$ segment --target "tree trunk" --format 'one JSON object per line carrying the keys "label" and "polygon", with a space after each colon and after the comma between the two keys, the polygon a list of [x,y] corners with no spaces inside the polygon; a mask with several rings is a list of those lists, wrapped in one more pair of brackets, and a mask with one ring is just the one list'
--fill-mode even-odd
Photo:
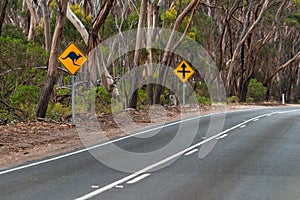
{"label": "tree trunk", "polygon": [[271,97],[271,92],[272,80],[268,81],[270,82],[267,82],[265,86],[266,86],[266,101],[269,101]]}
{"label": "tree trunk", "polygon": [[[147,0],[142,0],[141,3],[139,19],[138,26],[136,44],[135,49],[134,60],[134,64],[133,68],[137,68],[140,64],[141,58],[141,54],[142,50],[141,48],[143,40],[142,41],[143,35],[143,29],[145,25],[147,9]],[[133,70],[134,74],[130,77],[132,78],[131,84],[129,106],[129,108],[135,108],[136,110],[138,98],[138,88],[137,75],[134,69]]]}
{"label": "tree trunk", "polygon": [[44,118],[46,114],[47,109],[51,94],[55,85],[57,76],[57,61],[59,44],[61,40],[61,36],[63,29],[64,23],[65,25],[67,7],[68,1],[64,0],[62,0],[60,4],[58,6],[58,13],[56,18],[56,22],[55,31],[54,31],[52,43],[50,55],[48,62],[48,67],[47,76],[45,84],[41,93],[36,112],[36,117],[40,118]]}
{"label": "tree trunk", "polygon": [[170,48],[176,43],[175,39],[176,33],[179,29],[180,26],[184,19],[191,10],[196,8],[199,4],[202,1],[200,0],[192,0],[189,4],[178,16],[174,24],[173,30],[170,36],[163,55],[162,62],[161,60],[162,65],[160,68],[158,78],[158,84],[156,85],[155,92],[154,102],[155,104],[159,104],[160,102],[160,97],[162,93],[163,89],[165,70],[165,67],[163,67],[168,65],[168,63],[170,54],[169,49],[173,49],[174,48]]}
{"label": "tree trunk", "polygon": [[92,27],[89,34],[88,43],[88,51],[90,52],[97,46],[99,42],[99,38],[98,34],[100,29],[104,23],[112,7],[114,0],[107,0],[106,2],[105,0],[97,16],[92,25]]}
{"label": "tree trunk", "polygon": [[147,95],[147,103],[148,105],[152,105],[154,103],[153,98],[154,93],[153,88],[154,90],[153,77],[153,56],[152,49],[151,49],[153,41],[156,36],[156,33],[153,32],[152,28],[154,28],[158,26],[158,21],[159,7],[157,4],[157,0],[154,0],[148,10],[148,28],[147,49],[148,55],[146,68],[146,72],[148,80]]}
{"label": "tree trunk", "polygon": [[44,1],[41,1],[42,7],[43,16],[44,24],[44,28],[45,44],[45,50],[48,52],[52,51],[51,50],[51,41],[50,24],[50,20],[49,16],[50,18],[49,10],[46,0],[42,0]]}
{"label": "tree trunk", "polygon": [[[99,39],[99,31],[102,26],[104,23],[112,7],[114,0],[108,0],[103,3],[103,4],[96,18],[93,23],[89,33],[87,46],[88,44],[88,57],[90,57],[90,55],[95,47],[99,44],[100,40]],[[106,79],[111,77],[106,68],[106,66],[101,63],[98,65],[93,64],[93,61],[90,61],[88,65],[88,72],[92,73],[93,69],[95,71],[94,67],[99,65],[99,68],[101,80],[102,85],[109,91],[111,86],[107,83],[110,81]],[[89,77],[92,79],[91,82],[95,82],[98,81],[94,79],[97,77]],[[95,75],[97,74],[93,73],[90,75],[97,76]]]}
{"label": "tree trunk", "polygon": [[36,11],[35,4],[33,0],[26,0],[26,2],[30,15],[30,20],[27,39],[29,41],[33,41],[35,37],[35,35],[37,23]]}
{"label": "tree trunk", "polygon": [[2,30],[4,22],[6,11],[7,6],[8,4],[8,0],[3,0],[0,12],[0,37],[2,33]]}
{"label": "tree trunk", "polygon": [[244,79],[245,67],[245,42],[241,47],[241,67],[240,71],[241,70],[239,86],[239,101],[241,102],[245,102],[246,100],[247,91],[246,82]]}
{"label": "tree trunk", "polygon": [[[94,33],[98,33],[106,18],[109,13],[113,3],[113,0],[111,1],[106,1],[104,5],[101,8],[96,19],[94,21],[91,29],[89,34],[86,28],[80,20],[73,12],[69,7],[67,10],[67,16],[68,20],[72,23],[80,34],[88,48],[89,49],[88,56],[87,56],[89,61],[88,63],[88,67],[86,70],[86,72],[90,73],[92,77],[91,78],[91,82],[90,80],[91,85],[95,85],[97,77],[96,74],[98,73],[93,73],[91,70],[97,71],[96,70],[95,66],[97,66],[100,73],[101,83],[107,90],[109,92],[113,95],[118,95],[118,91],[114,84],[113,78],[112,77],[106,67],[105,63],[95,63],[93,62],[97,60],[98,62],[100,58],[94,58],[97,59],[93,61],[93,60],[92,56],[96,56],[100,57],[97,55],[91,55],[93,50],[96,46],[98,44],[99,40],[98,34]],[[87,1],[85,3],[89,4],[92,3],[88,0],[85,0]],[[91,35],[92,32],[96,35],[93,38]],[[110,56],[115,52],[111,51]],[[103,61],[103,59],[100,59],[101,60]],[[95,24],[98,23],[100,24]]]}
{"label": "tree trunk", "polygon": [[86,45],[88,44],[89,34],[87,30],[83,24],[80,20],[70,8],[68,6],[67,11],[67,18],[75,27],[80,34],[82,38]]}
{"label": "tree trunk", "polygon": [[253,23],[249,26],[246,24],[249,24],[250,20],[249,14],[250,16],[251,12],[253,12],[251,8],[251,1],[248,1],[248,10],[246,18],[246,22],[244,22],[244,27],[241,36],[242,36],[238,42],[229,63],[229,68],[227,73],[226,82],[226,87],[228,91],[231,90],[232,90],[234,84],[232,83],[234,82],[236,78],[234,75],[234,74],[236,70],[234,70],[236,63],[236,59],[238,55],[242,45],[245,44],[245,43],[248,38],[250,34],[252,34],[255,29],[263,18],[263,15],[268,7],[269,3],[269,0],[265,0],[259,13],[257,17]]}

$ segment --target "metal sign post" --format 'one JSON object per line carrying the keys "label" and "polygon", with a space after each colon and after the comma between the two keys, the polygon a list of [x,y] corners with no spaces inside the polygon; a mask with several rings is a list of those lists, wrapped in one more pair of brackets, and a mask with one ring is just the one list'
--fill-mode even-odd
{"label": "metal sign post", "polygon": [[72,125],[75,125],[75,75],[74,75],[86,61],[87,59],[84,55],[75,44],[71,43],[65,50],[58,58],[58,59],[66,68],[70,73],[72,75],[71,78],[71,82],[72,92],[71,96],[72,112]]}
{"label": "metal sign post", "polygon": [[183,98],[182,96],[183,102],[182,102],[184,106],[185,104],[185,93],[186,83],[183,83]]}
{"label": "metal sign post", "polygon": [[72,103],[72,125],[75,125],[75,75],[72,75],[71,80],[72,84],[71,82],[72,86],[72,95],[71,99]]}

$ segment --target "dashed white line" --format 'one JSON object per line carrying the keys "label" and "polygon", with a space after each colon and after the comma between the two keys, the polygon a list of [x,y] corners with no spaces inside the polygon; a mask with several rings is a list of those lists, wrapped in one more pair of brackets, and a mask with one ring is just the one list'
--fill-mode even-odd
{"label": "dashed white line", "polygon": [[188,156],[193,154],[194,153],[198,151],[198,149],[193,149],[193,150],[188,152],[184,154],[184,156]]}
{"label": "dashed white line", "polygon": [[[216,115],[231,113],[247,111],[252,111],[261,109],[265,109],[263,108],[257,108],[253,109],[248,109],[232,111],[228,111],[217,113],[210,114],[198,116],[181,120],[182,121],[177,121],[166,124],[160,125],[156,127],[141,131],[138,132],[138,133],[126,136],[113,140],[106,142],[93,146],[83,149],[69,153],[58,156],[48,159],[43,160],[29,164],[20,166],[18,167],[11,168],[3,171],[0,171],[0,175],[6,174],[9,173],[20,170],[39,165],[54,161],[68,157],[75,155],[94,149],[110,144],[117,142],[146,133],[152,131],[163,128],[175,125],[184,122],[190,121],[198,118],[202,118],[211,116]],[[287,112],[293,112],[298,111],[300,110],[292,110]],[[284,111],[282,112],[277,112],[280,113],[284,113]],[[207,138],[202,138],[205,139]]]}
{"label": "dashed white line", "polygon": [[242,128],[246,127],[246,125],[242,125],[238,128]]}
{"label": "dashed white line", "polygon": [[128,184],[133,184],[138,182],[147,177],[151,175],[150,173],[145,173],[147,174],[143,174],[131,180],[126,182]]}
{"label": "dashed white line", "polygon": [[224,134],[219,137],[216,139],[222,139],[228,136],[228,134]]}
{"label": "dashed white line", "polygon": [[265,117],[266,116],[270,114],[263,114],[245,121],[230,128],[215,135],[200,142],[189,147],[162,160],[158,162],[148,166],[132,174],[114,182],[110,183],[110,184],[92,192],[84,195],[74,200],[86,200],[98,195],[118,185],[128,181],[145,173],[153,169],[170,161],[178,157],[183,155],[188,152],[199,147],[204,144],[221,136],[250,122],[257,118]]}

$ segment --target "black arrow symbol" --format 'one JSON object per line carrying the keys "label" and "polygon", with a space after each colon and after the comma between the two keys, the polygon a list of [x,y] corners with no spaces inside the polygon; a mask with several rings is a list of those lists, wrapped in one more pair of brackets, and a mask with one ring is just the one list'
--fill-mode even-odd
{"label": "black arrow symbol", "polygon": [[186,70],[187,66],[183,63],[181,66],[182,70],[177,70],[178,73],[182,73],[183,80],[184,78],[185,80],[186,74],[187,73],[188,74],[192,72],[190,70]]}

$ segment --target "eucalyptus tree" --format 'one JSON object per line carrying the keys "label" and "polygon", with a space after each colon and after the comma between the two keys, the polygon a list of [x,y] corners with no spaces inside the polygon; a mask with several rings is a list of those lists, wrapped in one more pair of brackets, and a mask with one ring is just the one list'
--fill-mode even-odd
{"label": "eucalyptus tree", "polygon": [[40,118],[44,118],[46,114],[47,109],[51,94],[53,91],[54,86],[56,82],[58,69],[57,65],[58,49],[63,29],[66,19],[66,15],[68,3],[68,1],[64,0],[58,0],[56,1],[57,7],[57,12],[56,23],[54,32],[52,40],[50,55],[48,62],[48,66],[47,75],[46,79],[45,84],[41,92],[38,104],[36,111],[36,116]]}

